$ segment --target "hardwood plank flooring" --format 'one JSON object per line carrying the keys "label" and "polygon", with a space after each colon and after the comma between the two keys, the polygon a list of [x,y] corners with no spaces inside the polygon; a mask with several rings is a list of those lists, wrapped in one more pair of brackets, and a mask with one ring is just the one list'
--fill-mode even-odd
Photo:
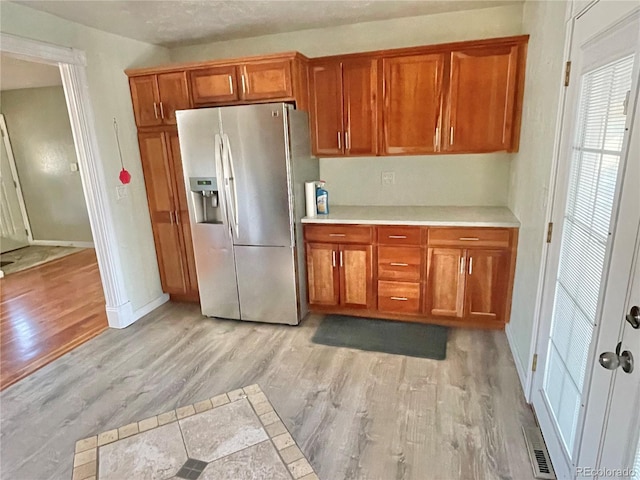
{"label": "hardwood plank flooring", "polygon": [[5,478],[33,479],[70,478],[75,440],[253,383],[260,385],[322,480],[363,479],[375,480],[488,479],[533,479],[520,425],[534,425],[533,414],[524,400],[504,332],[451,329],[446,360],[439,361],[316,345],[310,340],[322,317],[314,315],[296,327],[201,318],[198,305],[168,303],[124,330],[110,329],[2,392],[0,466]]}
{"label": "hardwood plank flooring", "polygon": [[104,296],[94,249],[85,249],[76,253],[7,276],[0,281],[0,390],[5,388],[102,332],[108,328]]}

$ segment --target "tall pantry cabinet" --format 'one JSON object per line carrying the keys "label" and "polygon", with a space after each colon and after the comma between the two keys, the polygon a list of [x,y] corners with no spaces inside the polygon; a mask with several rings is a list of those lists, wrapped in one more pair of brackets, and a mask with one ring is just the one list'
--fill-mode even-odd
{"label": "tall pantry cabinet", "polygon": [[198,289],[185,189],[175,115],[175,110],[191,108],[186,72],[170,72],[131,77],[130,84],[135,119],[138,126],[138,138],[145,184],[161,281],[164,292],[169,293],[174,300],[198,300]]}

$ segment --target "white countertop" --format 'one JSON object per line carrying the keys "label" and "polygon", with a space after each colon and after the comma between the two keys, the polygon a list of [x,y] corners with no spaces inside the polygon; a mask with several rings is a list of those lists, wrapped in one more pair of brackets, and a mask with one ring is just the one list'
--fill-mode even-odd
{"label": "white countertop", "polygon": [[350,206],[330,205],[330,214],[313,217],[304,217],[301,223],[326,224],[358,224],[381,225],[453,226],[468,227],[500,227],[515,228],[519,227],[520,223],[513,213],[506,207],[466,207],[444,206]]}

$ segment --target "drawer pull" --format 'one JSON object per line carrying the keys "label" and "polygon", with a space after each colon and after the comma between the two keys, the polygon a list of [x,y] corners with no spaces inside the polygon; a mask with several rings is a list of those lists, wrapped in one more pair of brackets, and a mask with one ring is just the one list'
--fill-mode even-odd
{"label": "drawer pull", "polygon": [[346,235],[347,234],[334,233],[330,233],[329,236],[332,237],[345,237]]}
{"label": "drawer pull", "polygon": [[408,237],[405,235],[389,235],[388,238],[393,239],[405,239]]}
{"label": "drawer pull", "polygon": [[459,240],[462,241],[478,241],[481,239],[477,237],[460,237]]}
{"label": "drawer pull", "polygon": [[397,266],[406,267],[410,264],[404,263],[391,262],[390,265],[393,266]]}
{"label": "drawer pull", "polygon": [[408,298],[406,297],[397,297],[393,296],[389,298],[392,300],[399,301],[408,301]]}

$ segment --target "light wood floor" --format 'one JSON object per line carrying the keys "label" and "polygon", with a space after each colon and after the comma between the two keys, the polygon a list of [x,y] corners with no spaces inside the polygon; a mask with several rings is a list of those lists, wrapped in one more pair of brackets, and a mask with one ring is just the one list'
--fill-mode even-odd
{"label": "light wood floor", "polygon": [[439,361],[315,345],[309,341],[322,318],[314,315],[298,327],[202,319],[197,305],[167,304],[126,329],[105,332],[9,388],[0,394],[2,440],[0,455],[3,478],[27,479],[70,478],[74,443],[78,439],[246,385],[259,383],[322,480],[363,479],[380,480],[481,479],[533,479],[520,426],[534,424],[533,415],[524,400],[504,332],[494,331],[450,330],[447,360]]}
{"label": "light wood floor", "polygon": [[32,268],[11,274],[0,280],[0,390],[5,388],[102,332],[108,328],[105,310],[105,302],[94,249],[86,249]]}

